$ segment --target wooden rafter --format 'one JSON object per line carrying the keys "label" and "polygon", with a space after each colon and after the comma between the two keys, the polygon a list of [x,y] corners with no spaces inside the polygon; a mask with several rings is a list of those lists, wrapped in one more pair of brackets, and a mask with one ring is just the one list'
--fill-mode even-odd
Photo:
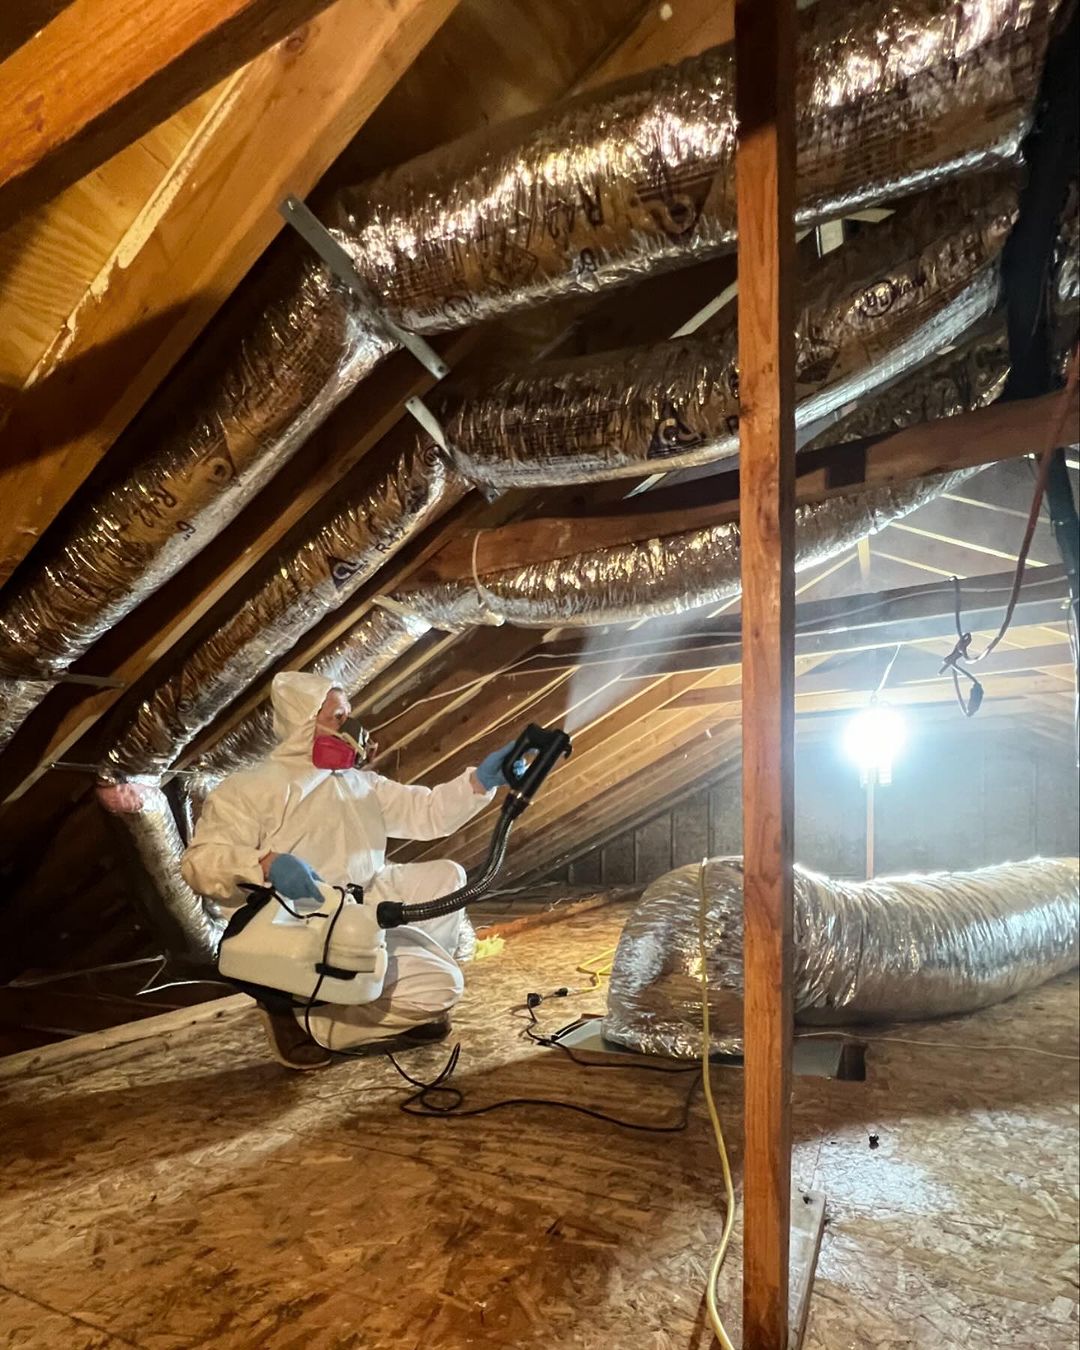
{"label": "wooden rafter", "polygon": [[0,582],[6,579],[282,226],[275,205],[289,191],[305,196],[454,7],[458,0],[339,0],[286,42],[258,57],[222,84],[198,129],[82,297],[15,404],[6,425],[0,467],[0,489],[7,504],[0,527]]}
{"label": "wooden rafter", "polygon": [[72,0],[29,42],[15,50],[0,67],[0,102],[5,110],[5,137],[0,146],[0,229],[79,178],[266,49],[315,17],[332,0],[188,0],[182,4],[136,0]]}

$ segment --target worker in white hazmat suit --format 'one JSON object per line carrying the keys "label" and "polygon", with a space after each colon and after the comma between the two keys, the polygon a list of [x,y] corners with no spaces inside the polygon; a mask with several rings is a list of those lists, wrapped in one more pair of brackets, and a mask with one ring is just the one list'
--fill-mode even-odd
{"label": "worker in white hazmat suit", "polygon": [[[304,672],[283,672],[273,680],[272,700],[278,747],[256,766],[229,776],[207,798],[181,866],[191,888],[228,911],[245,901],[238,883],[273,884],[281,894],[298,901],[310,889],[312,872],[330,885],[360,884],[374,901],[393,899],[412,903],[439,898],[465,885],[465,871],[451,859],[411,864],[386,864],[387,837],[425,841],[453,833],[484,808],[504,781],[501,766],[510,747],[504,747],[452,780],[433,789],[396,783],[364,767],[322,768],[349,711],[348,698],[330,680]],[[425,923],[396,928],[387,934],[388,969],[383,992],[373,1003],[349,1007],[327,1006],[311,1010],[310,1025],[319,1045],[307,1038],[300,1014],[262,1008],[278,1060],[293,1068],[319,1068],[331,1059],[323,1047],[339,1049],[389,1038],[436,1040],[449,1030],[449,1012],[463,992],[462,974],[454,959],[462,920],[460,911]]]}

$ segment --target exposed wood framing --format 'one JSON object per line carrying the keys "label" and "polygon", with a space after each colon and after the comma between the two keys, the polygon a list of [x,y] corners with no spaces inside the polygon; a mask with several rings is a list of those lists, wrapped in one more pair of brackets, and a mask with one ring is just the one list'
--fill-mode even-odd
{"label": "exposed wood framing", "polygon": [[[1075,388],[1033,399],[1001,404],[941,421],[919,424],[872,442],[802,455],[797,462],[796,500],[808,502],[850,493],[864,486],[898,483],[922,476],[1021,456],[1044,444],[1046,430],[1064,416],[1080,420],[1080,398]],[[480,573],[525,566],[591,550],[635,543],[729,523],[739,518],[739,474],[732,472],[682,487],[638,496],[603,515],[534,519],[480,532],[475,544],[475,566]],[[424,569],[424,575],[441,581],[470,578],[474,560],[474,534],[465,534],[448,542]],[[954,540],[961,547],[982,547]],[[1015,556],[997,550],[995,556]]]}
{"label": "exposed wood framing", "polygon": [[7,504],[0,529],[0,582],[4,581],[282,226],[274,206],[287,191],[305,196],[458,2],[454,0],[337,0],[334,5],[274,49],[263,54],[221,84],[198,129],[83,296],[10,414],[0,469],[0,489]]}
{"label": "exposed wood framing", "polygon": [[736,0],[736,171],[739,269],[740,491],[743,651],[744,1135],[743,1350],[785,1350],[789,1343],[789,1275],[791,1168],[792,915],[794,791],[794,366],[795,0]]}
{"label": "exposed wood framing", "polygon": [[[272,495],[257,500],[232,526],[227,537],[214,542],[155,597],[151,608],[138,611],[86,657],[86,669],[112,672],[129,685],[141,678],[218,605],[241,590],[244,577],[313,503],[312,483],[324,494],[339,491],[340,475],[401,419],[405,397],[428,389],[431,380],[407,357],[387,361],[378,380],[360,387],[275,482]],[[90,694],[72,689],[53,696],[53,716],[32,721],[7,751],[0,766],[0,801],[15,802],[40,778],[51,761],[72,754],[123,694],[111,689]],[[641,39],[648,25],[635,24],[628,38],[616,42],[585,77],[568,62],[583,89],[690,52],[672,49],[669,29],[658,30],[655,48]],[[282,665],[301,665],[357,619],[372,595],[397,583],[392,578],[408,574],[392,567],[334,620],[323,625]],[[721,38],[716,6],[697,0],[685,12],[696,35],[693,52]],[[268,679],[255,683],[214,732],[237,720],[264,695]],[[475,334],[465,333],[443,340],[442,350],[454,366],[474,347]],[[485,513],[485,518],[501,525],[509,510],[520,509],[518,495],[489,509],[478,498],[464,509]],[[535,95],[549,99],[567,93],[565,85],[553,88],[552,81],[566,78],[561,68],[534,78]],[[507,116],[509,111],[495,103],[480,109],[487,121]],[[443,524],[448,534],[463,525],[462,512],[452,512]],[[282,194],[272,193],[262,214],[277,220],[272,204]],[[410,130],[395,127],[394,144]],[[335,7],[318,22],[325,23],[338,14]],[[346,46],[340,33],[334,49],[340,53]],[[279,127],[271,133],[277,142],[285,135]],[[443,0],[443,17],[454,6]],[[109,385],[124,386],[119,376]]]}
{"label": "exposed wood framing", "polygon": [[0,100],[5,110],[5,138],[0,151],[0,228],[48,199],[326,8],[332,0],[188,0],[183,4],[137,0],[73,0],[50,23],[0,65]]}

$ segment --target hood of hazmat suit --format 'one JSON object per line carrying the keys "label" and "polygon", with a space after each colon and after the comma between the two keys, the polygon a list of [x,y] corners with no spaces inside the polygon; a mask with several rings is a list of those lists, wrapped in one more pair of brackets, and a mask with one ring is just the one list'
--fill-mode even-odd
{"label": "hood of hazmat suit", "polygon": [[456,864],[386,865],[387,839],[430,840],[452,834],[474,816],[496,795],[474,791],[471,768],[447,783],[431,789],[399,784],[367,769],[320,770],[311,762],[317,715],[334,682],[304,671],[278,673],[272,684],[273,725],[280,742],[268,756],[250,768],[227,777],[207,798],[181,868],[191,889],[229,908],[244,902],[241,882],[263,884],[262,857],[289,852],[308,863],[327,882],[334,885],[359,884],[380,898],[428,899],[419,870],[440,867],[446,876],[431,874],[431,885],[437,894],[446,894],[464,882],[464,874]]}

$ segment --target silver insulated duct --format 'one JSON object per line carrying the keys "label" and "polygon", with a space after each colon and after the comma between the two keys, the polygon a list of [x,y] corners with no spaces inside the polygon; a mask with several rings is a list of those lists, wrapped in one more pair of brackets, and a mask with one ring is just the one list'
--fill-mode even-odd
{"label": "silver insulated duct", "polygon": [[[406,651],[430,626],[458,626],[496,618],[505,608],[514,622],[525,625],[622,622],[663,613],[674,613],[739,593],[738,527],[729,525],[631,547],[608,550],[485,579],[483,590],[442,587],[402,592],[391,600],[392,608],[373,610],[312,666],[352,694]],[[899,489],[878,489],[798,509],[797,561],[800,566],[835,555],[871,532],[904,515],[968,475],[958,474],[914,482]],[[191,894],[178,871],[182,848],[175,820],[162,796],[163,812],[123,815],[123,806],[112,807],[136,832],[151,884],[157,887],[160,905],[169,910],[176,903],[182,916],[188,914]],[[274,745],[270,707],[265,702],[218,742],[199,762],[198,790],[203,795],[215,777],[255,761]],[[98,790],[106,805],[124,786]]]}
{"label": "silver insulated duct", "polygon": [[466,488],[439,450],[416,448],[342,506],[308,538],[278,559],[270,575],[221,628],[199,643],[167,679],[143,700],[107,755],[103,769],[109,776],[152,773],[166,770],[196,734],[323,617],[344,604],[402,545],[459,500]]}
{"label": "silver insulated duct", "polygon": [[[484,132],[338,195],[330,216],[377,299],[405,326],[429,332],[448,330],[576,291],[593,291],[732,247],[734,236],[732,53],[727,47],[563,104],[539,117]],[[241,288],[208,331],[186,369],[162,390],[128,434],[113,462],[139,464],[132,474],[101,488],[27,559],[0,614],[0,746],[7,741],[56,676],[212,539],[389,348],[366,318],[298,245],[289,240],[252,285]],[[1017,159],[1037,85],[1056,0],[927,0],[908,6],[825,0],[800,14],[798,217],[805,224]]]}
{"label": "silver insulated duct", "polygon": [[[429,630],[431,625],[419,618],[376,607],[360,618],[346,634],[319,656],[307,669],[334,681],[351,697],[402,656]],[[249,766],[272,750],[276,744],[270,700],[265,698],[261,704],[221,737],[207,753],[199,757],[199,768],[204,774],[217,779],[232,771]]]}
{"label": "silver insulated duct", "polygon": [[[970,328],[998,299],[998,257],[1015,215],[1015,189],[1004,182],[995,194],[980,180],[978,193],[965,184],[927,195],[851,246],[810,268],[803,284],[805,302],[797,324],[802,419],[810,422],[863,396]],[[545,368],[470,401],[450,427],[460,463],[470,476],[499,484],[553,476],[585,481],[632,469],[640,472],[645,457],[664,456],[667,467],[718,455],[737,446],[736,335],[733,322],[721,337],[690,344],[673,342],[635,357],[606,357],[600,375],[592,362],[569,379],[552,377]],[[220,629],[205,638],[140,706],[105,758],[108,775],[161,772],[227,704],[328,612],[344,603],[398,547],[462,497],[466,485],[422,435],[412,451],[343,505],[309,537],[279,557],[272,574]],[[605,424],[620,428],[592,453],[584,450],[573,428]],[[552,451],[536,458],[536,437],[545,436]],[[661,429],[680,428],[677,445],[663,439]],[[526,414],[531,433],[521,430]]]}
{"label": "silver insulated duct", "polygon": [[[1035,859],[972,871],[884,878],[863,882],[840,882],[796,867],[794,889],[794,1011],[800,1023],[829,1024],[913,1020],[970,1012],[1011,997],[1075,967],[1080,959],[1080,866],[1076,859]],[[665,875],[647,889],[624,928],[612,964],[604,1037],[644,1053],[697,1057],[702,1052],[699,937],[700,864],[694,864]],[[741,858],[710,859],[705,868],[706,942],[714,1052],[740,1052],[743,1027],[743,903]]]}
{"label": "silver insulated duct", "polygon": [[913,425],[941,419],[989,406],[1002,394],[1011,368],[1003,314],[997,316],[987,329],[886,388],[873,391],[820,430],[801,448],[809,450],[840,445],[851,441],[885,435]]}
{"label": "silver insulated duct", "polygon": [[[396,602],[434,627],[452,630],[486,622],[538,627],[613,624],[678,613],[731,599],[740,593],[740,531],[738,523],[727,523],[633,544],[614,546],[505,571],[482,574],[470,581],[421,584],[397,592]],[[971,469],[891,486],[875,487],[796,508],[795,566],[799,570],[833,558],[972,476]]]}
{"label": "silver insulated duct", "polygon": [[[726,320],[715,334],[674,339],[656,346],[528,367],[478,392],[465,391],[444,405],[441,419],[458,468],[472,482],[501,489],[602,480],[713,463],[737,454],[739,404],[736,305],[729,305]],[[804,271],[795,329],[796,427],[811,426],[886,382],[893,381],[956,341],[995,308],[999,297],[999,263],[1018,209],[1015,185],[979,179],[924,196]]]}
{"label": "silver insulated duct", "polygon": [[115,834],[127,856],[135,900],[164,941],[169,955],[197,966],[207,967],[213,965],[224,922],[212,915],[200,897],[189,888],[180,874],[179,861],[183,846],[171,806],[156,779],[148,779],[97,789],[98,802],[121,826]]}

